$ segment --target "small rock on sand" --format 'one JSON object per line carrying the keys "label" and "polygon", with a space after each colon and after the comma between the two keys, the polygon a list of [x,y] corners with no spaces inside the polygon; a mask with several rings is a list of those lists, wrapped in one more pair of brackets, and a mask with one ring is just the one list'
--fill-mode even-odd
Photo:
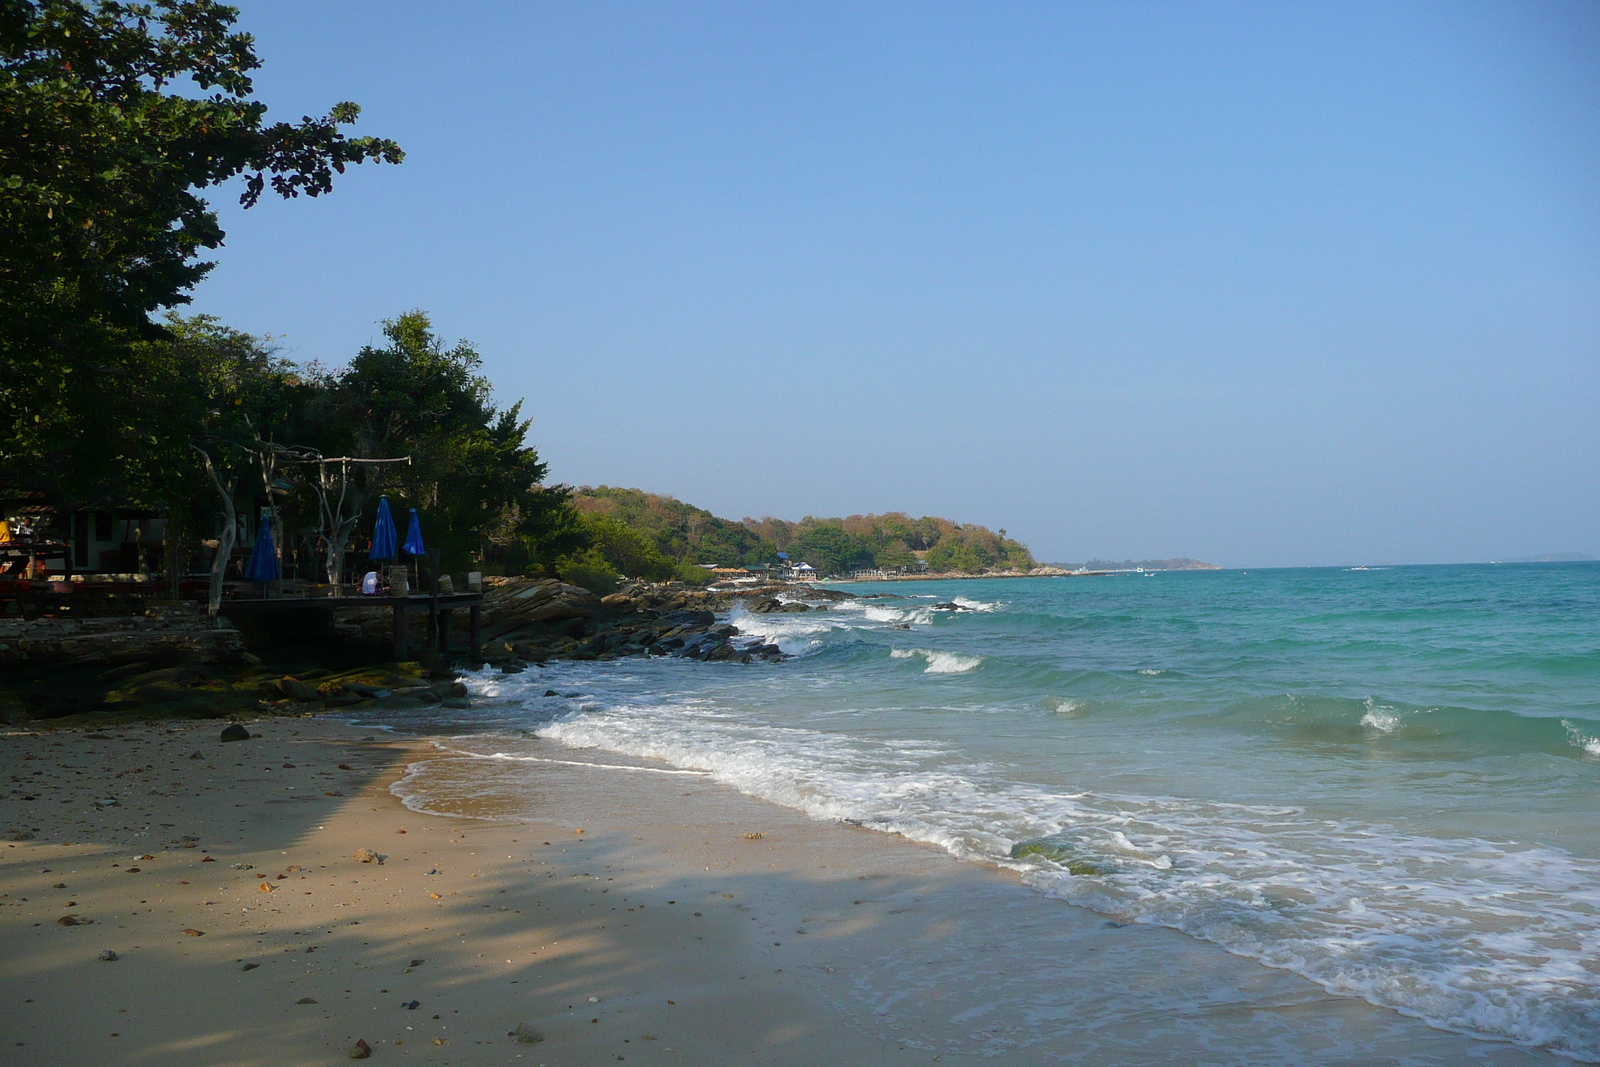
{"label": "small rock on sand", "polygon": [[362,848],[355,851],[353,858],[362,863],[382,863],[384,857],[372,850],[366,848]]}
{"label": "small rock on sand", "polygon": [[99,954],[97,959],[101,961],[113,962],[119,959],[118,955],[115,951],[107,949]]}
{"label": "small rock on sand", "polygon": [[366,1059],[371,1057],[371,1048],[365,1040],[359,1040],[351,1048],[349,1052],[349,1058],[354,1059]]}
{"label": "small rock on sand", "polygon": [[307,997],[303,997],[296,1001],[296,1005],[304,1005],[317,1004],[318,1002],[315,998]]}
{"label": "small rock on sand", "polygon": [[220,740],[226,742],[247,740],[251,738],[251,734],[247,728],[238,724],[230,724],[221,731]]}
{"label": "small rock on sand", "polygon": [[513,1037],[516,1043],[528,1045],[539,1043],[543,1040],[542,1034],[524,1022],[519,1024],[515,1030],[508,1032],[508,1036]]}

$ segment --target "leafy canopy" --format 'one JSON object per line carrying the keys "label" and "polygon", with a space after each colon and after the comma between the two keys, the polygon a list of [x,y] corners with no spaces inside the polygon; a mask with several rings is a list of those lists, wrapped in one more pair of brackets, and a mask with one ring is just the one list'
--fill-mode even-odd
{"label": "leafy canopy", "polygon": [[[226,236],[200,191],[242,176],[241,204],[253,207],[269,185],[280,197],[321,196],[348,165],[369,160],[399,163],[404,154],[392,140],[343,134],[360,112],[355,103],[336,103],[324,117],[266,124],[266,106],[254,99],[250,72],[260,67],[251,35],[233,31],[237,10],[208,0],[157,0],[151,3],[74,0],[0,0],[0,225],[0,360],[8,369],[0,381],[0,482],[83,495],[107,492],[103,482],[150,442],[151,429],[139,420],[140,403],[174,384],[134,343],[164,334],[152,313],[188,302],[188,293],[214,265],[199,258]],[[118,418],[103,419],[108,403]]]}
{"label": "leafy canopy", "polygon": [[515,539],[532,539],[535,557],[547,558],[584,541],[569,510],[567,487],[542,485],[549,468],[525,442],[531,420],[522,417],[521,400],[502,411],[492,404],[490,382],[480,373],[481,357],[469,341],[448,345],[434,333],[428,314],[414,309],[382,324],[388,345],[363,347],[348,367],[319,381],[323,431],[320,446],[323,454],[377,458],[412,457],[411,465],[373,468],[363,488],[369,497],[385,491],[423,512],[425,541],[443,550],[447,566],[456,566],[495,544],[502,546]]}

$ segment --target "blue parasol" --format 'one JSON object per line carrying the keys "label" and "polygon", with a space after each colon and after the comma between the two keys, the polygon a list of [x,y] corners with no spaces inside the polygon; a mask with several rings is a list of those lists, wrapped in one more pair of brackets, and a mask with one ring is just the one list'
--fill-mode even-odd
{"label": "blue parasol", "polygon": [[266,582],[281,579],[281,569],[275,548],[270,521],[260,526],[244,576],[249,580]]}
{"label": "blue parasol", "polygon": [[368,557],[372,562],[377,563],[396,559],[398,554],[396,545],[397,533],[387,498],[383,496],[379,501],[371,548]]}
{"label": "blue parasol", "polygon": [[423,556],[426,551],[423,541],[418,514],[414,507],[410,511],[411,519],[409,529],[402,550],[413,556]]}

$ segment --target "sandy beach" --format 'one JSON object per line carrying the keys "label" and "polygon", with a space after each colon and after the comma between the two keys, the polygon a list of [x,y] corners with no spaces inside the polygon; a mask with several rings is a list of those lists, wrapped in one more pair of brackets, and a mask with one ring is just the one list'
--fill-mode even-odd
{"label": "sandy beach", "polygon": [[[1154,926],[1120,926],[1022,889],[1010,875],[878,832],[810,820],[687,773],[550,744],[536,793],[512,813],[495,797],[492,762],[453,756],[430,743],[316,718],[277,718],[250,723],[255,739],[221,744],[215,722],[13,734],[0,741],[6,776],[0,831],[0,1062],[11,1064],[331,1065],[368,1050],[373,1061],[451,1064],[896,1064],[974,1058],[1014,1063],[1554,1063],[1549,1055],[1450,1035]],[[451,818],[410,811],[389,789],[408,770],[458,784]]]}

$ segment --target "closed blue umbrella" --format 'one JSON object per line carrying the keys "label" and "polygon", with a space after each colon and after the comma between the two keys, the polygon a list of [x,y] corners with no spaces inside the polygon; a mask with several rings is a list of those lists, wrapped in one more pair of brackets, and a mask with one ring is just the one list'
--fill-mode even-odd
{"label": "closed blue umbrella", "polygon": [[376,563],[397,559],[397,533],[387,497],[382,496],[378,507],[369,559]]}
{"label": "closed blue umbrella", "polygon": [[415,556],[423,556],[426,551],[423,541],[418,513],[414,507],[410,511],[410,523],[408,533],[402,548],[406,553]]}
{"label": "closed blue umbrella", "polygon": [[244,576],[249,580],[266,582],[281,579],[281,569],[275,548],[270,523],[263,523],[260,527]]}

